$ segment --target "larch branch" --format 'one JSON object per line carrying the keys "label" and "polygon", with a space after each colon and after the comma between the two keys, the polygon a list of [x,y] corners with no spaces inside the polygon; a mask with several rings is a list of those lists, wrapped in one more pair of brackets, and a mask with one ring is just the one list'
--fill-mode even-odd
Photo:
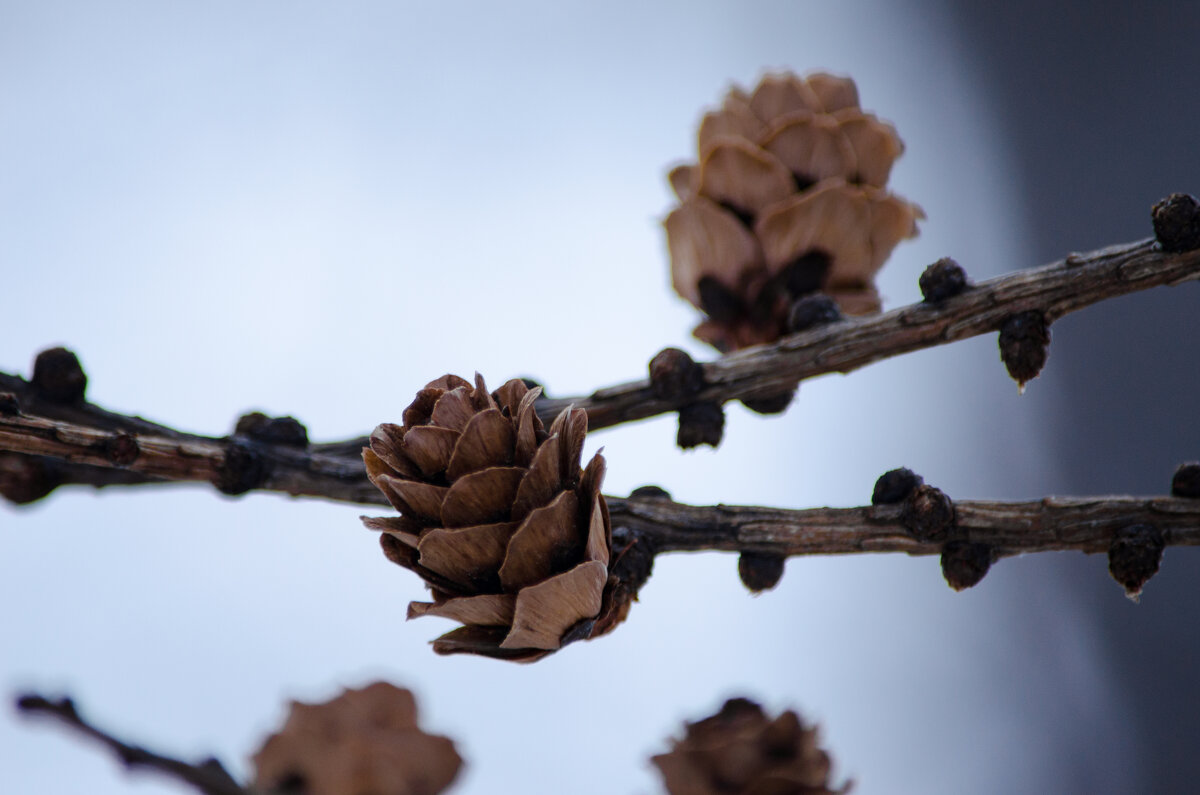
{"label": "larch branch", "polygon": [[[847,373],[880,360],[997,331],[1008,317],[1025,311],[1040,310],[1049,322],[1098,302],[1158,286],[1173,285],[1200,278],[1200,249],[1179,253],[1166,253],[1151,239],[1074,255],[1045,266],[1009,274],[976,284],[959,295],[936,303],[920,302],[871,317],[843,320],[786,337],[773,344],[746,349],[704,364],[705,386],[700,392],[687,398],[687,402],[716,401],[761,397],[789,391],[798,381],[833,372]],[[547,421],[570,404],[587,409],[590,429],[609,427],[681,409],[683,402],[656,398],[647,378],[597,390],[588,396],[549,399],[538,403],[538,411]]]}
{"label": "larch branch", "polygon": [[65,698],[54,700],[35,694],[20,696],[16,702],[17,710],[30,715],[44,715],[61,721],[71,728],[109,748],[128,769],[139,768],[157,771],[190,785],[205,795],[254,795],[254,791],[240,786],[216,758],[209,758],[198,764],[191,764],[178,759],[158,754],[120,740],[91,724],[80,715],[71,699]]}
{"label": "larch branch", "polygon": [[989,546],[1000,556],[1037,552],[1073,550],[1090,553],[1107,552],[1117,530],[1145,523],[1157,527],[1166,545],[1200,545],[1200,499],[1169,497],[1100,496],[1096,497],[1056,497],[1020,502],[954,500],[956,526],[945,538],[935,541],[918,539],[903,521],[904,504],[794,510],[744,506],[689,506],[661,498],[628,499],[608,498],[613,525],[627,528],[647,540],[657,552],[717,550],[736,552],[761,552],[785,556],[846,554],[870,552],[900,552],[912,555],[941,554],[945,540],[961,540]]}

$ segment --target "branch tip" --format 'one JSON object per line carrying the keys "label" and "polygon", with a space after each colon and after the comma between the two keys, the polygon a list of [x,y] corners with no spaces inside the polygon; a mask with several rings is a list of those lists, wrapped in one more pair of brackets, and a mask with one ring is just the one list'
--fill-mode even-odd
{"label": "branch tip", "polygon": [[1171,252],[1184,252],[1200,249],[1200,202],[1190,195],[1182,193],[1174,193],[1156,203],[1152,209],[1152,221],[1156,238],[1164,251]]}
{"label": "branch tip", "polygon": [[948,585],[957,592],[977,585],[986,575],[995,559],[994,549],[985,544],[973,543],[963,540],[950,540],[943,545],[940,561],[943,575]]}
{"label": "branch tip", "polygon": [[775,553],[767,553],[747,550],[740,553],[737,566],[739,577],[744,586],[755,595],[771,590],[776,587],[781,580],[785,567],[785,557]]}
{"label": "branch tip", "polygon": [[651,359],[648,366],[651,391],[660,400],[685,400],[697,394],[705,386],[705,377],[703,367],[695,362],[689,354],[679,348],[669,347],[662,350]]}
{"label": "branch tip", "polygon": [[919,287],[925,303],[931,304],[943,301],[962,293],[970,286],[964,270],[957,261],[949,257],[943,257],[930,265],[924,270],[919,278]]}
{"label": "branch tip", "polygon": [[1031,310],[1010,315],[1002,324],[998,340],[1001,358],[1008,372],[1022,391],[1027,382],[1037,377],[1046,363],[1050,341],[1049,322],[1041,310]]}
{"label": "branch tip", "polygon": [[916,488],[924,483],[924,479],[908,468],[898,468],[889,471],[880,476],[875,483],[871,499],[871,505],[895,504],[903,502]]}
{"label": "branch tip", "polygon": [[1159,570],[1165,545],[1162,534],[1158,528],[1150,524],[1136,524],[1122,528],[1115,533],[1108,551],[1110,575],[1125,589],[1127,597],[1137,602],[1145,585]]}
{"label": "branch tip", "polygon": [[789,311],[787,322],[788,331],[793,334],[842,320],[844,317],[836,301],[829,296],[822,293],[815,293],[798,298],[792,305]]}
{"label": "branch tip", "polygon": [[940,542],[948,539],[955,526],[955,508],[952,500],[941,490],[926,483],[915,487],[904,500],[900,516],[900,522],[912,535],[917,540],[923,542]]}
{"label": "branch tip", "polygon": [[20,414],[20,404],[16,395],[10,392],[0,392],[0,416],[16,416]]}
{"label": "branch tip", "polygon": [[1178,497],[1189,498],[1200,498],[1200,462],[1187,462],[1178,467],[1172,479],[1171,494]]}
{"label": "branch tip", "polygon": [[678,418],[677,446],[684,449],[690,449],[703,444],[716,448],[721,443],[725,421],[723,407],[716,401],[705,401],[687,405],[679,409]]}
{"label": "branch tip", "polygon": [[75,353],[63,347],[56,347],[40,352],[35,359],[31,382],[44,399],[55,403],[68,404],[82,401],[86,390],[87,378]]}
{"label": "branch tip", "polygon": [[240,416],[236,423],[234,433],[259,441],[291,447],[306,448],[309,443],[306,427],[292,416],[272,417],[257,411]]}

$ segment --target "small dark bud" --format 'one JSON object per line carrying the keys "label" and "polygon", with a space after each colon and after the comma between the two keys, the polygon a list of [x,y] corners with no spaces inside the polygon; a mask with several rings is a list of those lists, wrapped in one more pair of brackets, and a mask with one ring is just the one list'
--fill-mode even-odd
{"label": "small dark bud", "polygon": [[773,589],[780,581],[785,569],[785,558],[779,554],[750,551],[745,551],[739,554],[738,563],[738,573],[742,582],[752,593],[757,594]]}
{"label": "small dark bud", "polygon": [[950,540],[943,547],[941,557],[941,567],[945,580],[954,590],[959,591],[972,587],[979,583],[987,573],[993,561],[993,550],[988,545],[958,540]]}
{"label": "small dark bud", "polygon": [[927,484],[922,484],[913,489],[904,502],[900,517],[900,521],[919,542],[939,542],[947,539],[954,525],[955,513],[953,502],[943,491]]}
{"label": "small dark bud", "polygon": [[259,441],[287,446],[304,447],[308,445],[307,431],[304,425],[291,416],[272,418],[260,412],[251,412],[239,418],[235,427],[235,434],[246,436]]}
{"label": "small dark bud", "polygon": [[746,397],[740,399],[741,403],[751,410],[761,414],[768,415],[779,414],[785,412],[795,397],[798,390],[799,383],[793,389],[764,396]]}
{"label": "small dark bud", "polygon": [[649,375],[652,391],[657,398],[670,401],[687,399],[698,393],[704,387],[704,374],[703,367],[694,361],[685,351],[670,347],[661,351],[652,358],[649,364]]}
{"label": "small dark bud", "polygon": [[705,444],[716,448],[721,441],[725,419],[722,407],[716,402],[701,402],[688,405],[679,410],[679,424],[677,436],[677,444],[680,448],[689,449]]}
{"label": "small dark bud", "polygon": [[1179,466],[1173,476],[1171,490],[1173,496],[1189,498],[1200,498],[1200,463],[1190,461]]}
{"label": "small dark bud", "polygon": [[885,473],[876,481],[871,500],[872,505],[892,504],[904,501],[914,489],[924,483],[923,478],[907,468],[896,468]]}
{"label": "small dark bud", "polygon": [[15,394],[7,392],[0,393],[0,416],[17,416],[20,412],[20,406],[19,401]]}
{"label": "small dark bud", "polygon": [[1035,310],[1015,314],[1007,318],[1001,327],[999,335],[999,345],[1001,357],[1011,377],[1018,382],[1019,387],[1023,390],[1026,383],[1036,377],[1042,369],[1047,359],[1050,336],[1049,328],[1043,313]]}
{"label": "small dark bud", "polygon": [[268,473],[268,467],[260,453],[245,443],[234,441],[227,446],[224,458],[212,480],[213,485],[221,492],[234,497],[259,487],[264,483]]}
{"label": "small dark bud", "polygon": [[76,355],[63,347],[57,347],[40,352],[35,359],[32,378],[32,384],[44,398],[56,403],[72,403],[82,399],[86,391],[87,378]]}
{"label": "small dark bud", "polygon": [[964,269],[953,259],[945,256],[927,267],[919,278],[919,285],[925,303],[934,303],[948,299],[961,293],[968,287],[968,281]]}
{"label": "small dark bud", "polygon": [[656,485],[644,485],[633,490],[629,495],[629,499],[662,499],[671,500],[671,495],[666,490]]}
{"label": "small dark bud", "polygon": [[1159,569],[1165,544],[1161,534],[1154,525],[1140,524],[1119,529],[1115,534],[1108,550],[1110,574],[1125,590],[1128,597],[1136,601],[1146,583]]}
{"label": "small dark bud", "polygon": [[1200,205],[1195,198],[1187,194],[1175,193],[1156,203],[1151,210],[1155,236],[1164,251],[1171,252],[1184,252],[1200,248]]}
{"label": "small dark bud", "polygon": [[820,293],[802,296],[792,304],[788,314],[787,323],[787,329],[789,333],[797,333],[817,326],[840,321],[843,316],[836,302],[830,296]]}
{"label": "small dark bud", "polygon": [[31,503],[45,497],[61,484],[61,478],[52,465],[43,457],[12,452],[0,452],[0,495],[13,503],[18,505]]}
{"label": "small dark bud", "polygon": [[125,467],[131,465],[137,458],[140,452],[135,436],[125,432],[119,432],[105,442],[105,455],[109,462],[118,467]]}
{"label": "small dark bud", "polygon": [[1068,254],[1064,261],[1067,267],[1076,267],[1084,263],[1086,259],[1083,255],[1077,252],[1073,252]]}

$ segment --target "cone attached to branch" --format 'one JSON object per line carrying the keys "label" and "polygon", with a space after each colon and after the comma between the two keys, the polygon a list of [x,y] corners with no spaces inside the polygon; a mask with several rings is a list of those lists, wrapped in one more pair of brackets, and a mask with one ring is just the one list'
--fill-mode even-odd
{"label": "cone attached to branch", "polygon": [[411,692],[380,681],[361,689],[344,691],[339,697],[321,704],[292,703],[289,715],[280,731],[270,736],[254,756],[256,790],[295,793],[299,795],[357,795],[368,792],[378,795],[436,795],[451,785],[463,763],[450,738],[426,734],[418,727],[416,703]]}
{"label": "cone attached to branch", "polygon": [[533,407],[541,391],[514,378],[491,394],[478,374],[474,384],[449,374],[427,385],[403,414],[403,425],[385,424],[376,427],[363,454],[368,476],[402,515],[388,518],[363,518],[367,527],[383,532],[381,541],[388,558],[420,575],[432,591],[432,601],[410,603],[408,618],[430,615],[453,619],[464,624],[433,642],[436,653],[469,653],[528,662],[553,652],[569,641],[598,636],[612,629],[627,613],[629,597],[614,597],[616,580],[609,575],[612,539],[608,508],[600,492],[606,461],[598,452],[584,469],[579,464],[588,421],[584,409],[567,408],[546,430]]}
{"label": "cone attached to branch", "polygon": [[789,710],[772,719],[768,717],[756,702],[736,697],[726,702],[717,714],[686,726],[685,738],[673,742],[673,749],[650,760],[659,768],[669,795],[769,794],[774,795],[832,795],[849,791],[849,784],[835,791],[828,782],[831,764],[828,754],[818,746],[817,728],[804,725],[796,713]]}
{"label": "cone attached to branch", "polygon": [[892,165],[904,147],[892,126],[859,109],[855,82],[819,72],[802,79],[791,73],[765,76],[751,93],[732,87],[720,108],[705,114],[698,133],[698,163],[677,166],[668,176],[680,203],[665,220],[674,289],[709,317],[693,333],[723,352],[771,341],[786,333],[787,310],[797,298],[818,291],[832,295],[849,315],[877,312],[880,304],[872,279],[899,241],[915,236],[922,209],[884,190]]}

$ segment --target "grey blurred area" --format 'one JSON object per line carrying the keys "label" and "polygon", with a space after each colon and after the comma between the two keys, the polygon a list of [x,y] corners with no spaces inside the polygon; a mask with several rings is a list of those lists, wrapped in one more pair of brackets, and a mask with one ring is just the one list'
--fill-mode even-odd
{"label": "grey blurred area", "polygon": [[[1051,261],[1069,252],[1147,236],[1150,205],[1172,192],[1200,193],[1200,5],[1184,3],[1043,2],[1020,1],[1000,4],[948,4],[954,22],[975,54],[974,68],[1012,150],[1012,173],[1036,262]],[[1054,326],[1049,364],[1059,404],[1045,425],[1043,440],[1058,461],[1047,494],[1164,493],[1176,464],[1200,458],[1200,287],[1189,285],[1140,293],[1067,317]],[[1111,584],[1095,576],[1095,567],[1075,556],[1063,556],[1042,574],[1063,580],[1091,615],[1100,642],[1095,652],[1109,663],[1118,691],[1110,693],[1114,711],[1124,708],[1124,730],[1142,751],[1140,793],[1192,792],[1200,778],[1200,690],[1195,673],[1200,657],[1200,555],[1190,548],[1167,552],[1161,571],[1137,606],[1111,599]]]}

